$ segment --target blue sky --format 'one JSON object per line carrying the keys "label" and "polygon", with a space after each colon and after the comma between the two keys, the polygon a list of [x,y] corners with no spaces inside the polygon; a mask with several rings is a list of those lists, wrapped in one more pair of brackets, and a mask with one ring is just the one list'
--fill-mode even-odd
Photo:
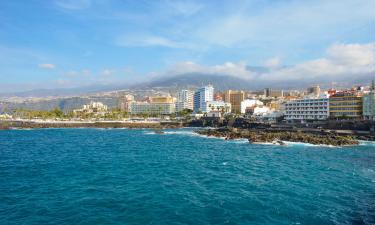
{"label": "blue sky", "polygon": [[[135,0],[131,1],[121,0],[28,0],[0,1],[0,91],[9,91],[39,88],[54,88],[96,84],[128,83],[146,80],[153,77],[192,72],[217,73],[243,77],[249,79],[299,79],[302,73],[313,78],[330,75],[337,80],[347,74],[354,75],[374,72],[375,60],[374,40],[375,36],[375,0],[253,0],[209,1]],[[248,69],[246,65],[273,67],[273,74],[258,74]],[[281,64],[292,66],[288,70],[280,69]]]}

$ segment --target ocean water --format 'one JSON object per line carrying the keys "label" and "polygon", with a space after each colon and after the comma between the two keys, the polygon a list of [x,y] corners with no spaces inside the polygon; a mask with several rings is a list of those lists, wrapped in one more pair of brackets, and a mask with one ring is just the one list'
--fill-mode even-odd
{"label": "ocean water", "polygon": [[375,145],[371,143],[364,143],[359,146],[338,148],[291,143],[287,146],[261,145],[251,145],[245,140],[227,141],[215,138],[206,138],[192,133],[190,129],[170,130],[163,134],[154,134],[151,130],[103,129],[37,129],[0,131],[0,224],[198,224],[375,224]]}

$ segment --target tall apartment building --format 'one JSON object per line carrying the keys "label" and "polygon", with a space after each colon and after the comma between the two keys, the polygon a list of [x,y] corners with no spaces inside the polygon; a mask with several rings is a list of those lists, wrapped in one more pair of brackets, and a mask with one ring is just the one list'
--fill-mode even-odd
{"label": "tall apartment building", "polygon": [[270,88],[265,88],[264,91],[264,95],[267,97],[283,97],[284,95],[283,90],[274,90]]}
{"label": "tall apartment building", "polygon": [[130,112],[130,107],[132,102],[134,102],[134,96],[129,94],[124,96],[119,99],[119,106],[120,110],[128,112]]}
{"label": "tall apartment building", "polygon": [[375,120],[375,85],[373,80],[371,87],[371,91],[368,93],[364,94],[363,99],[363,115],[364,119]]}
{"label": "tall apartment building", "polygon": [[190,90],[181,90],[177,95],[176,108],[176,112],[179,112],[183,110],[184,109],[188,109],[193,110],[194,108],[194,92]]}
{"label": "tall apartment building", "polygon": [[212,85],[209,85],[202,87],[197,90],[196,91],[194,94],[194,112],[203,111],[203,106],[204,102],[211,101],[213,101],[214,97],[214,89]]}
{"label": "tall apartment building", "polygon": [[320,88],[320,86],[316,85],[318,86],[314,86],[307,88],[307,94],[310,95],[319,96],[321,91]]}
{"label": "tall apartment building", "polygon": [[375,120],[375,92],[372,92],[364,94],[363,99],[363,115],[364,119]]}
{"label": "tall apartment building", "polygon": [[243,91],[238,91],[228,90],[224,92],[224,101],[228,103],[231,103],[232,109],[232,113],[235,113],[240,114],[241,112],[241,103],[245,98],[245,92]]}
{"label": "tall apartment building", "polygon": [[285,119],[289,121],[297,121],[320,120],[327,120],[329,117],[329,99],[327,98],[311,98],[309,99],[303,99],[293,100],[286,103],[285,104]]}
{"label": "tall apartment building", "polygon": [[330,117],[333,118],[346,118],[357,119],[362,117],[363,109],[363,97],[361,92],[350,90],[351,91],[346,91],[338,92],[330,96],[329,101],[329,107]]}

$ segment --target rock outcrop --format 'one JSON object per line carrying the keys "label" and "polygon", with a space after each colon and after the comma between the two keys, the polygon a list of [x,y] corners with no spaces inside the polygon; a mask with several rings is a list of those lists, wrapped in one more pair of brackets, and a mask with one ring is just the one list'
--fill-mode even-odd
{"label": "rock outcrop", "polygon": [[308,143],[316,145],[327,145],[338,146],[357,145],[360,143],[352,136],[347,136],[335,134],[321,134],[300,132],[282,131],[255,130],[234,129],[221,128],[216,129],[210,129],[200,130],[196,131],[198,134],[217,137],[223,137],[226,139],[235,139],[244,138],[248,139],[250,143],[273,143],[281,145],[285,145],[284,141]]}

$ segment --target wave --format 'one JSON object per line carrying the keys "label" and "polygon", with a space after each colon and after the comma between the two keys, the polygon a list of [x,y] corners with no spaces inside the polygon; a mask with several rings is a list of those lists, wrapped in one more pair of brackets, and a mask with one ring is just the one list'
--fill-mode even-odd
{"label": "wave", "polygon": [[362,146],[375,146],[375,141],[365,141],[361,140],[360,142],[359,140],[359,145]]}

